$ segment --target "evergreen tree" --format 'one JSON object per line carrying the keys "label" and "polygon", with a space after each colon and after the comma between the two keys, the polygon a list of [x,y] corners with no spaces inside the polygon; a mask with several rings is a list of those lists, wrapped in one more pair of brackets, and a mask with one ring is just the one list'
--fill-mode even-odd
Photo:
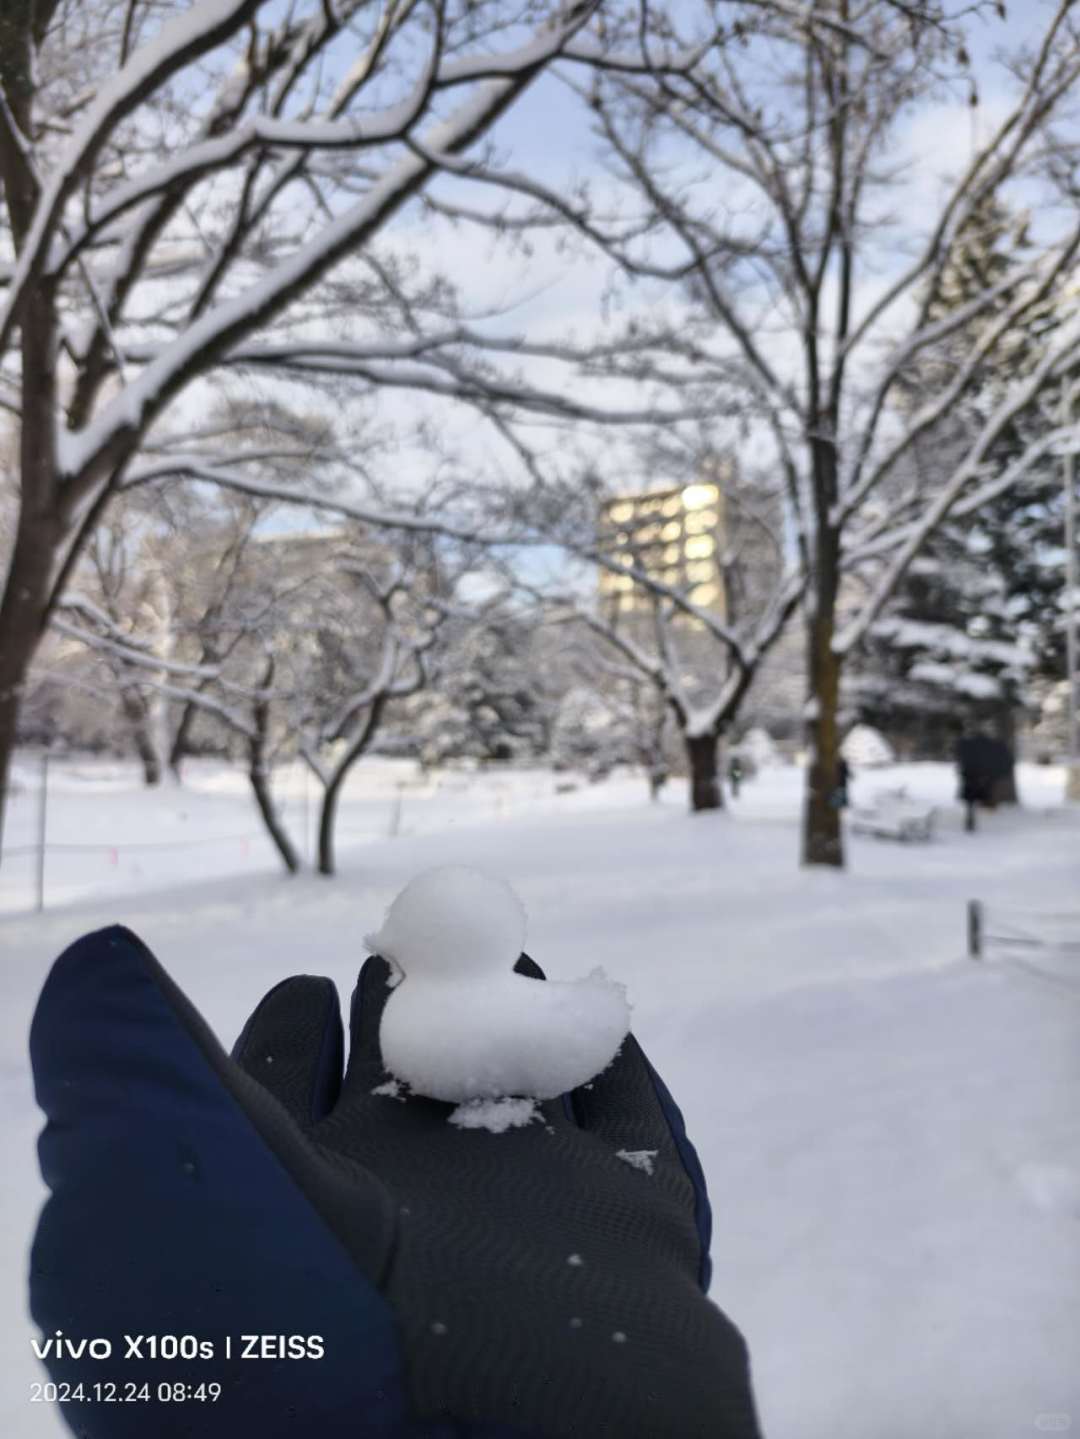
{"label": "evergreen tree", "polygon": [[[906,752],[945,758],[964,726],[976,726],[1012,744],[1017,719],[1029,703],[1032,677],[1061,675],[1064,665],[1060,611],[1063,510],[1060,461],[1049,456],[1031,470],[1024,483],[991,501],[972,518],[947,524],[935,534],[897,592],[886,614],[873,628],[849,691],[858,717],[886,731]],[[1065,289],[1034,309],[1006,355],[987,365],[967,403],[914,447],[902,482],[923,493],[931,490],[951,449],[961,446],[1044,349],[1049,332],[1068,318],[1077,296]],[[943,275],[931,303],[931,316],[944,317],[990,286],[1002,284],[1025,260],[1027,222],[993,200],[971,219],[969,240]],[[1031,443],[1059,425],[1060,389],[1055,388],[1005,429],[990,454],[990,473],[1002,473]],[[936,388],[996,314],[981,315],[978,327],[963,327],[907,377],[903,403],[915,407]]]}

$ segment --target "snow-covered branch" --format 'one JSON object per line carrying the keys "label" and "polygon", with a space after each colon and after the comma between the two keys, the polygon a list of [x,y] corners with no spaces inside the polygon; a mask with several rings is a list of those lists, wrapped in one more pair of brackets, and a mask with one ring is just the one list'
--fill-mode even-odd
{"label": "snow-covered branch", "polygon": [[34,218],[20,252],[0,313],[0,356],[5,351],[25,293],[43,271],[49,246],[59,231],[65,204],[118,124],[147,97],[182,70],[235,34],[266,0],[198,0],[186,13],[167,20],[153,40],[135,52],[117,74],[102,84],[82,117],[77,131],[58,160],[39,199]]}
{"label": "snow-covered branch", "polygon": [[[203,371],[236,343],[282,312],[292,300],[378,231],[423,185],[436,167],[413,151],[391,165],[358,202],[327,221],[318,235],[285,260],[272,267],[260,282],[232,299],[223,301],[189,326],[82,429],[73,433],[62,427],[57,436],[58,461],[69,508],[76,505],[106,467],[114,466],[135,444],[180,388],[194,375]],[[451,154],[467,147],[485,132],[588,18],[588,6],[572,11],[569,18],[545,28],[534,39],[503,58],[501,73],[507,77],[479,82],[470,98],[429,131],[426,142],[433,151]]]}

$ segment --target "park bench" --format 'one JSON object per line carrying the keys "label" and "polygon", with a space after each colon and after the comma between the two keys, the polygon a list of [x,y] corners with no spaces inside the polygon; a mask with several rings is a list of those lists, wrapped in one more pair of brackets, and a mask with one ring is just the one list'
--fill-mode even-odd
{"label": "park bench", "polygon": [[869,804],[852,808],[851,826],[852,832],[868,834],[881,838],[891,838],[903,841],[929,841],[932,837],[936,810],[934,806],[908,796],[903,788],[876,792]]}

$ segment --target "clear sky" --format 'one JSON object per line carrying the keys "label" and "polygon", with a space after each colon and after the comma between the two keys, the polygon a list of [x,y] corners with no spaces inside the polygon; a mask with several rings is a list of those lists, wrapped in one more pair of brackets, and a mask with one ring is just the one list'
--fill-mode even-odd
{"label": "clear sky", "polygon": [[[517,301],[502,320],[488,321],[489,327],[553,338],[594,329],[598,322],[607,267],[595,257],[561,252],[551,236],[537,238],[528,257],[508,251],[474,229],[434,225],[414,207],[388,233],[387,242],[417,255],[432,270],[444,270],[460,288],[467,306],[485,310]],[[987,132],[1004,107],[1009,88],[991,60],[997,51],[1037,38],[1053,0],[1013,0],[1006,22],[991,13],[966,18],[965,28],[981,102],[974,113],[960,96],[920,109],[903,138],[911,164],[906,203],[913,217],[926,217],[942,177],[964,165],[978,136]],[[577,178],[605,183],[597,139],[589,130],[589,114],[557,74],[542,75],[500,122],[493,135],[501,161],[564,190]],[[485,463],[500,450],[471,411],[444,407],[439,412],[448,438]],[[379,397],[380,413],[402,417],[430,411],[428,404],[404,393]],[[443,180],[439,187],[466,195],[471,204],[492,204],[491,190]],[[402,455],[402,468],[424,467],[424,457]],[[635,291],[635,300],[649,305],[648,286]],[[549,366],[544,377],[555,379],[555,370]]]}

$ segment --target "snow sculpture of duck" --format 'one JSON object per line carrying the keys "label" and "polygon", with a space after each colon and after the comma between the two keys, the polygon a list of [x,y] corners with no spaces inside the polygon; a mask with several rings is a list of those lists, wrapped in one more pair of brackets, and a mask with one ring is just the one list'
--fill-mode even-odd
{"label": "snow sculpture of duck", "polygon": [[548,1100],[590,1080],[610,1064],[629,1030],[629,1010],[624,987],[607,979],[599,968],[582,980],[540,982],[512,971],[525,943],[526,915],[521,901],[506,882],[469,866],[444,866],[414,876],[392,903],[378,932],[365,938],[370,947],[390,963],[397,974],[381,1020],[380,1043],[385,1068],[418,1095],[457,1104],[516,1096]]}

